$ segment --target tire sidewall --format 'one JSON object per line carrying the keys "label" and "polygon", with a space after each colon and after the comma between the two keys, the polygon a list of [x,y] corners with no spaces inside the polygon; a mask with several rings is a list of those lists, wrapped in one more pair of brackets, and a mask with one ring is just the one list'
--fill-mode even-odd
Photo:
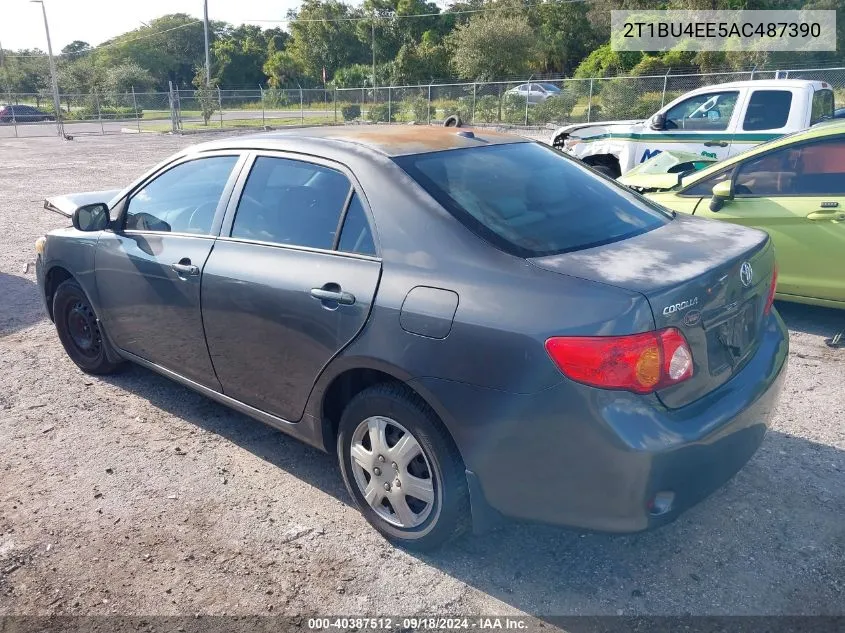
{"label": "tire sidewall", "polygon": [[[452,459],[449,448],[429,417],[417,408],[401,398],[367,390],[354,398],[344,411],[340,424],[337,448],[341,471],[347,488],[367,521],[390,540],[414,548],[425,549],[439,545],[450,537],[455,530],[459,503],[453,492],[456,486],[465,486],[465,482],[454,482],[454,470],[443,463],[443,459]],[[407,529],[392,525],[379,516],[365,500],[353,475],[350,448],[353,434],[358,425],[366,419],[375,416],[381,416],[392,419],[404,427],[416,438],[425,454],[435,479],[435,507],[422,525]]]}
{"label": "tire sidewall", "polygon": [[53,314],[59,338],[66,352],[73,362],[85,372],[102,373],[113,368],[114,364],[109,361],[106,355],[106,348],[107,342],[101,328],[99,332],[101,342],[99,352],[96,357],[87,357],[79,352],[68,330],[67,319],[67,311],[70,305],[78,301],[86,303],[96,315],[94,308],[81,286],[74,281],[65,281],[57,288],[53,300]]}

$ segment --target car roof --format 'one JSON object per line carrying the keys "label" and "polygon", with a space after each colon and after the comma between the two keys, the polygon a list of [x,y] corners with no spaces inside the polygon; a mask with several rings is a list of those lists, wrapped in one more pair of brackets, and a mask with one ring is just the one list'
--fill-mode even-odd
{"label": "car roof", "polygon": [[690,175],[684,181],[683,188],[700,181],[728,166],[736,164],[748,158],[777,148],[812,139],[845,134],[845,120],[827,119],[818,124],[797,132],[779,137],[770,141],[753,147],[724,161],[717,162],[700,171]]}
{"label": "car roof", "polygon": [[397,156],[466,148],[525,142],[531,139],[484,129],[461,128],[425,125],[371,125],[361,124],[302,128],[269,132],[259,134],[235,137],[194,146],[185,151],[208,151],[220,149],[291,149],[292,144],[301,150],[307,147],[319,155],[320,148],[354,152],[363,147],[385,156]]}
{"label": "car roof", "polygon": [[754,80],[746,80],[708,85],[689,92],[695,92],[703,90],[723,89],[752,87],[760,89],[773,88],[799,88],[811,86],[816,90],[825,89],[831,89],[831,85],[827,82],[812,80],[790,79],[756,79]]}

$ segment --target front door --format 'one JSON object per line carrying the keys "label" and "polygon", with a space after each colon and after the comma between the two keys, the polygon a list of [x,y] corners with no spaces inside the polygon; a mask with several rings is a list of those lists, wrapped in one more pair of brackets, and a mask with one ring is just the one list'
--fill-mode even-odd
{"label": "front door", "polygon": [[292,422],[300,419],[314,382],[330,359],[359,333],[367,320],[382,270],[365,209],[346,172],[337,165],[259,154],[251,168],[238,203],[232,203],[222,232],[204,268],[202,283],[202,311],[209,350],[225,395]]}
{"label": "front door", "polygon": [[96,278],[105,327],[114,343],[122,349],[180,374],[205,386],[219,390],[205,342],[200,311],[200,284],[202,270],[211,251],[233,183],[239,155],[230,154],[185,160],[159,173],[128,197],[120,221],[123,227],[113,232],[105,232],[99,241],[96,256]]}
{"label": "front door", "polygon": [[703,93],[688,98],[669,108],[665,113],[665,125],[663,130],[643,132],[638,142],[635,157],[635,164],[641,163],[664,150],[673,150],[689,152],[721,160],[728,158],[732,137],[734,132],[737,107],[740,91],[736,90],[726,90]]}
{"label": "front door", "polygon": [[845,138],[827,138],[795,145],[765,153],[738,166],[734,178],[734,196],[717,214],[710,211],[705,200],[696,211],[697,215],[725,220],[766,230],[773,240],[779,269],[778,294],[845,302],[845,158]]}

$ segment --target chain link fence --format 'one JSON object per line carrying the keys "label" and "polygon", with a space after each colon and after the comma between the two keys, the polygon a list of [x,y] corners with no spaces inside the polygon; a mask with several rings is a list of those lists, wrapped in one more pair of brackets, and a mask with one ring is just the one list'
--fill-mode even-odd
{"label": "chain link fence", "polygon": [[441,123],[450,115],[458,115],[465,123],[513,126],[552,127],[570,123],[647,118],[671,101],[689,91],[706,86],[750,79],[801,79],[825,81],[834,88],[837,103],[845,103],[845,67],[835,68],[733,72],[606,77],[589,79],[527,79],[523,81],[461,83],[379,87],[270,89],[260,86],[246,90],[207,89],[198,91],[172,88],[166,92],[60,94],[61,115],[57,118],[50,93],[0,95],[0,103],[15,106],[0,113],[0,137],[102,134],[134,132],[184,132],[210,129],[269,128],[303,125],[366,123]]}

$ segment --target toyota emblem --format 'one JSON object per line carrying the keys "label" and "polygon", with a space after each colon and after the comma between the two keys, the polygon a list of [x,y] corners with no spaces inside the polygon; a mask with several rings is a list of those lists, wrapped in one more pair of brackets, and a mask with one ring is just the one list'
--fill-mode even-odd
{"label": "toyota emblem", "polygon": [[751,286],[753,279],[753,271],[752,267],[748,261],[742,263],[740,270],[740,279],[744,287],[748,287]]}

